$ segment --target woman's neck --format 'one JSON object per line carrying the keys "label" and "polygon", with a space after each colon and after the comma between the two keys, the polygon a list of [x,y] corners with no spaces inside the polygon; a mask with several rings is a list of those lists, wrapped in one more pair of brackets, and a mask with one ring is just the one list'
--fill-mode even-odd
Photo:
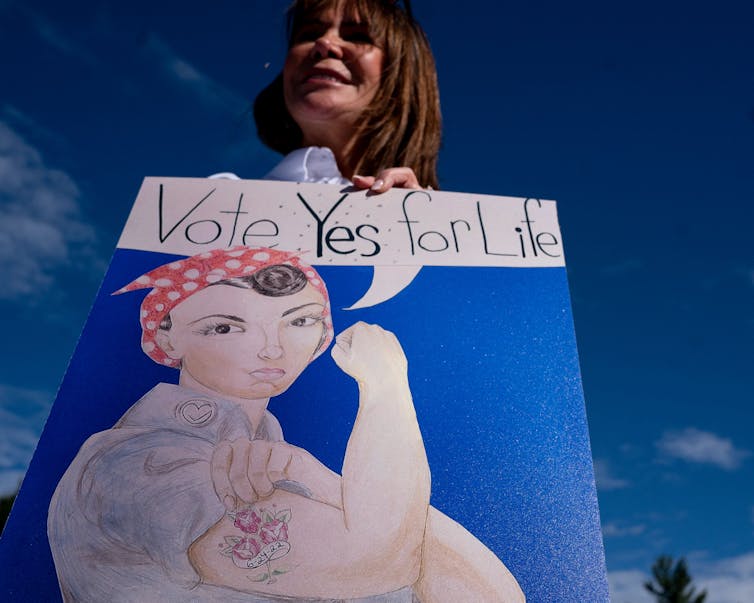
{"label": "woman's neck", "polygon": [[218,397],[236,404],[242,409],[252,425],[252,433],[258,429],[261,423],[269,402],[269,398],[254,399],[249,399],[231,395],[211,389],[198,381],[185,370],[181,370],[179,380],[179,385],[197,392],[205,393],[214,397]]}
{"label": "woman's neck", "polygon": [[353,148],[355,144],[355,134],[351,133],[344,135],[341,129],[329,126],[325,123],[323,128],[316,128],[313,132],[305,133],[302,139],[302,147],[316,146],[329,148],[334,154],[338,168],[344,178],[351,180],[353,176],[356,163],[351,156]]}

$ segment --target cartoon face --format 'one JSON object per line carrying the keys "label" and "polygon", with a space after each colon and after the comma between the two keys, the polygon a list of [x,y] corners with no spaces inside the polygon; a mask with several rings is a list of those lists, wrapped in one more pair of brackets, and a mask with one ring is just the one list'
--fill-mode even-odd
{"label": "cartoon face", "polygon": [[384,58],[384,53],[370,36],[368,24],[343,14],[343,8],[327,10],[315,19],[304,22],[294,34],[283,71],[284,93],[287,108],[306,136],[311,129],[320,126],[353,125],[372,101],[381,81]]}
{"label": "cartoon face", "polygon": [[159,332],[157,341],[168,356],[181,362],[181,371],[203,386],[224,395],[249,399],[262,399],[280,394],[291,385],[311,360],[323,341],[325,304],[322,294],[309,284],[295,294],[270,298],[253,290],[223,284],[209,287],[198,292],[175,307],[170,314],[171,328]]}

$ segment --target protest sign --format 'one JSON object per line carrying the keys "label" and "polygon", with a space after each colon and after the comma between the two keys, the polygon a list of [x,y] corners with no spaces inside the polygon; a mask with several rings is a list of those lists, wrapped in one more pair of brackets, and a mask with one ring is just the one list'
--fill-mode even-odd
{"label": "protest sign", "polygon": [[394,190],[380,196],[329,185],[195,179],[148,178],[144,181],[58,395],[4,535],[0,555],[4,568],[0,592],[25,600],[89,600],[244,601],[313,600],[402,601],[518,601],[522,590],[528,601],[608,601],[607,586],[588,433],[556,206],[552,201],[432,191]]}

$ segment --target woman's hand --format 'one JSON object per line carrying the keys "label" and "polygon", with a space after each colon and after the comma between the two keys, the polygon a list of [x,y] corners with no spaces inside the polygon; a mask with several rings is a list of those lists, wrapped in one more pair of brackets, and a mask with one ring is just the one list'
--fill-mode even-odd
{"label": "woman's hand", "polygon": [[218,497],[229,511],[242,503],[249,504],[268,497],[273,493],[275,481],[284,479],[286,467],[291,459],[290,451],[269,441],[261,440],[242,439],[220,442],[214,451],[211,461],[211,474],[214,487]]}
{"label": "woman's hand", "polygon": [[[276,488],[287,482],[288,486],[282,488],[337,508],[341,506],[340,476],[331,471],[308,452],[285,442],[272,442],[264,440],[250,440],[242,438],[232,441],[222,441],[216,447],[211,460],[211,475],[215,492],[229,512],[240,506],[270,497]],[[289,489],[293,483],[301,488],[302,492]]]}
{"label": "woman's hand", "polygon": [[408,167],[397,167],[382,170],[375,176],[368,176],[354,175],[352,179],[354,186],[360,189],[368,189],[376,193],[383,193],[393,188],[422,189],[413,170]]}
{"label": "woman's hand", "polygon": [[396,384],[403,386],[407,378],[407,361],[400,344],[394,334],[375,325],[358,322],[337,335],[331,354],[337,365],[347,374],[363,385],[372,386],[388,386]]}

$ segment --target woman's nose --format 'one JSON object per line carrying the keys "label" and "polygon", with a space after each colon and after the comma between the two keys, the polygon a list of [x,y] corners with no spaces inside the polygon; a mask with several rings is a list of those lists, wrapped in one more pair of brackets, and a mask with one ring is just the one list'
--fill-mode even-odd
{"label": "woman's nose", "polygon": [[258,352],[258,357],[264,360],[275,360],[279,359],[283,356],[284,351],[280,343],[276,328],[265,328],[263,333],[264,337],[263,345]]}
{"label": "woman's nose", "polygon": [[315,40],[312,50],[313,57],[318,59],[331,58],[341,59],[343,56],[343,49],[338,39],[332,33],[326,33]]}
{"label": "woman's nose", "polygon": [[283,350],[281,346],[277,344],[271,344],[267,343],[259,352],[258,355],[260,359],[267,360],[275,360],[280,359],[283,355]]}

